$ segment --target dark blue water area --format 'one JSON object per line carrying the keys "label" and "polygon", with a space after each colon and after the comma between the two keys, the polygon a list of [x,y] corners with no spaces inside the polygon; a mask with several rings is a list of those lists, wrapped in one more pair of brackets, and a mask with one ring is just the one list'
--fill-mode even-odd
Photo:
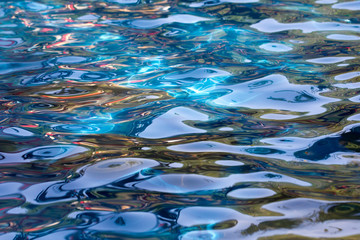
{"label": "dark blue water area", "polygon": [[116,239],[243,240],[360,239],[360,94],[360,1],[325,0],[287,1],[252,0],[46,0],[0,1],[0,240],[51,239],[81,240]]}

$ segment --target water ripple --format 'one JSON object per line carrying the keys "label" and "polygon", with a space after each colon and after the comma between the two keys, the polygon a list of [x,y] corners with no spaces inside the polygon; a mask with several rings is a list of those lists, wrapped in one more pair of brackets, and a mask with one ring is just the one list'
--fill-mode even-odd
{"label": "water ripple", "polygon": [[100,186],[125,179],[138,172],[144,169],[156,166],[159,164],[156,161],[148,159],[134,158],[127,158],[123,159],[113,159],[99,162],[99,163],[90,166],[86,166],[78,170],[81,176],[68,183],[64,184],[62,187],[63,190],[68,190],[86,188],[91,188]]}
{"label": "water ripple", "polygon": [[267,33],[273,33],[290,30],[301,30],[305,33],[309,33],[319,31],[347,31],[360,32],[360,24],[347,24],[336,22],[317,22],[313,21],[294,23],[281,23],[274,19],[270,18],[269,19],[265,19],[255,24],[251,25],[251,27],[256,29],[259,31]]}
{"label": "water ripple", "polygon": [[359,1],[321,0],[309,1],[207,0],[186,1],[92,0],[71,1],[59,0],[12,0],[0,2],[0,203],[1,207],[0,239],[283,239],[325,238],[358,239],[360,206],[359,170],[360,162],[359,66],[358,62],[360,22],[358,17]]}

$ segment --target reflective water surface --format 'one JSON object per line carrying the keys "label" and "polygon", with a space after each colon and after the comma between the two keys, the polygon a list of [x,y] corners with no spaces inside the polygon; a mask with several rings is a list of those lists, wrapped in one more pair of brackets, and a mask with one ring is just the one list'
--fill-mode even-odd
{"label": "reflective water surface", "polygon": [[261,240],[278,239],[360,239],[360,112],[360,67],[359,63],[360,41],[360,1],[325,0],[287,1],[252,0],[97,0],[12,0],[0,2],[0,206],[0,239],[257,239]]}

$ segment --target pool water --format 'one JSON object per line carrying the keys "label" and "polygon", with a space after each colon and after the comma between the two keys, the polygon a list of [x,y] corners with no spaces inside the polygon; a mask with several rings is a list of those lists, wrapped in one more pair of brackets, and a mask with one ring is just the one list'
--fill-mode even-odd
{"label": "pool water", "polygon": [[360,239],[360,111],[360,67],[359,63],[360,41],[360,1],[322,0],[305,1],[235,0],[51,0],[23,1],[0,1],[0,168],[0,239],[182,239],[250,239],[268,240],[323,239]]}

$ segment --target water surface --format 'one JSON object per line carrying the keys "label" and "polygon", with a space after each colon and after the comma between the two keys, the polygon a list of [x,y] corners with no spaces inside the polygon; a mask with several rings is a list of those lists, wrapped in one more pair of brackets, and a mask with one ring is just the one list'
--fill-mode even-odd
{"label": "water surface", "polygon": [[360,148],[359,79],[360,23],[359,19],[360,1],[318,0],[314,1],[220,0],[191,1],[187,0],[79,0],[75,1],[55,0],[21,1],[0,1],[0,178],[0,239],[280,239],[360,239]]}

